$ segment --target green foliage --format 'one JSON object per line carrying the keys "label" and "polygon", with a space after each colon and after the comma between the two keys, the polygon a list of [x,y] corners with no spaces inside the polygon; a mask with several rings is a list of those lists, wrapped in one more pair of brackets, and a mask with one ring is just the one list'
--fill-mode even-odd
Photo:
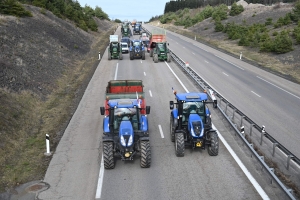
{"label": "green foliage", "polygon": [[160,22],[163,24],[170,23],[173,19],[177,19],[176,14],[172,12],[168,12],[170,13],[166,13],[166,14],[161,16],[160,18]]}
{"label": "green foliage", "polygon": [[278,34],[277,30],[276,32],[275,30],[272,35],[275,36],[279,35]]}
{"label": "green foliage", "polygon": [[24,9],[22,5],[15,0],[1,0],[0,3],[0,13],[3,14],[8,15],[12,15],[18,17],[32,17],[32,13]]}
{"label": "green foliage", "polygon": [[42,8],[40,11],[41,13],[45,15],[46,13],[46,9]]}
{"label": "green foliage", "polygon": [[265,26],[270,25],[272,25],[273,22],[271,21],[274,19],[270,18],[267,18],[265,24]]}
{"label": "green foliage", "polygon": [[212,14],[212,17],[214,20],[219,17],[222,20],[227,19],[227,15],[228,7],[224,4],[222,4],[216,7],[215,8]]}
{"label": "green foliage", "polygon": [[108,16],[105,12],[104,13],[100,7],[96,6],[95,11],[95,16],[100,19],[105,20],[103,19],[109,20]]}
{"label": "green foliage", "polygon": [[234,2],[231,7],[230,13],[229,14],[230,16],[234,16],[238,15],[244,11],[244,9],[242,5],[237,5],[236,2]]}
{"label": "green foliage", "polygon": [[298,0],[295,4],[295,6],[291,14],[291,20],[296,21],[294,22],[298,22],[300,19],[300,1]]}
{"label": "green foliage", "polygon": [[249,46],[250,44],[249,40],[248,39],[245,35],[242,35],[242,36],[238,43],[239,46]]}
{"label": "green foliage", "polygon": [[43,8],[46,8],[46,2],[47,4],[46,0],[33,0],[32,4],[35,6]]}
{"label": "green foliage", "polygon": [[206,19],[212,16],[214,9],[212,6],[208,5],[209,6],[206,6],[202,12],[205,19]]}
{"label": "green foliage", "polygon": [[287,13],[284,17],[280,17],[274,25],[274,28],[278,28],[284,26],[282,25],[287,25],[292,23],[291,16],[292,14],[291,13]]}
{"label": "green foliage", "polygon": [[288,52],[293,50],[292,44],[292,40],[291,39],[286,31],[282,31],[279,35],[277,35],[274,41],[273,46],[274,44],[273,49],[274,47],[273,51],[279,54]]}
{"label": "green foliage", "polygon": [[224,25],[221,23],[220,18],[217,18],[216,22],[215,20],[215,32],[222,32],[224,28]]}
{"label": "green foliage", "polygon": [[113,20],[117,23],[121,23],[123,22],[119,19],[118,19]]}
{"label": "green foliage", "polygon": [[298,26],[294,28],[293,35],[295,37],[297,44],[300,44],[300,21],[298,21]]}

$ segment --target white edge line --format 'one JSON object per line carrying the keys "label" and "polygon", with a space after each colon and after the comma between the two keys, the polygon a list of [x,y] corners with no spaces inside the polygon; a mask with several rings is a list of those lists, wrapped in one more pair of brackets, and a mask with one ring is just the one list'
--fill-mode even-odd
{"label": "white edge line", "polygon": [[215,56],[229,63],[238,68],[242,70],[244,70],[244,69],[238,66],[223,58],[219,56],[214,54]]}
{"label": "white edge line", "polygon": [[224,72],[221,73],[225,74],[223,75],[230,76]]}
{"label": "white edge line", "polygon": [[252,93],[259,97],[262,97],[253,91],[251,91]]}
{"label": "white edge line", "polygon": [[101,197],[102,189],[103,182],[104,172],[104,166],[103,155],[102,153],[100,168],[98,180],[97,189],[95,198],[98,199],[102,198]]}
{"label": "white edge line", "polygon": [[164,136],[161,125],[158,125],[161,136],[161,138],[164,138]]}
{"label": "white edge line", "polygon": [[276,87],[281,90],[299,99],[300,99],[300,97],[297,96],[291,93],[276,85],[258,76],[256,77],[274,86],[275,87]]}
{"label": "white edge line", "polygon": [[[214,128],[217,132],[222,142],[225,146],[234,159],[240,167],[249,180],[255,188],[256,190],[263,199],[270,199],[263,189],[261,187],[257,182],[238,157],[234,152],[232,149],[213,124],[212,123],[213,130]],[[167,63],[165,62],[171,71],[182,86],[184,88],[186,92],[189,92],[178,77],[177,76]]]}
{"label": "white edge line", "polygon": [[118,79],[117,78],[118,68],[118,62],[116,66],[116,67],[114,80]]}
{"label": "white edge line", "polygon": [[268,196],[259,184],[254,178],[242,162],[229,145],[220,133],[212,123],[213,130],[214,129],[216,130],[219,137],[224,145],[236,162],[240,167],[249,180],[255,188],[256,190],[263,199],[271,199]]}

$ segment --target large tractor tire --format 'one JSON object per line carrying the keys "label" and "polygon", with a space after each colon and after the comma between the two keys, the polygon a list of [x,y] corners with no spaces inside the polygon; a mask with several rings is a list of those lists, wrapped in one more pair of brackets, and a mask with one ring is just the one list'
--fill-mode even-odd
{"label": "large tractor tire", "polygon": [[151,49],[150,52],[150,57],[153,57],[153,49]]}
{"label": "large tractor tire", "polygon": [[153,57],[153,59],[154,63],[158,63],[158,54],[154,54]]}
{"label": "large tractor tire", "polygon": [[176,120],[178,119],[174,119],[171,113],[170,118],[170,131],[171,141],[174,142],[175,142],[175,126],[174,123],[175,125],[175,120]]}
{"label": "large tractor tire", "polygon": [[113,146],[113,142],[103,142],[103,151],[104,165],[105,169],[114,169],[115,165],[114,159]]}
{"label": "large tractor tire", "polygon": [[133,52],[130,52],[130,60],[133,60],[134,58]]}
{"label": "large tractor tire", "polygon": [[140,166],[143,168],[149,168],[151,164],[151,155],[150,142],[148,141],[141,141],[140,143],[141,147],[141,151]]}
{"label": "large tractor tire", "polygon": [[123,59],[122,52],[120,52],[119,55],[119,60],[122,60]]}
{"label": "large tractor tire", "polygon": [[185,148],[184,137],[183,133],[179,133],[175,134],[175,148],[176,156],[179,157],[183,157],[184,155]]}
{"label": "large tractor tire", "polygon": [[210,134],[210,145],[208,147],[208,154],[211,156],[217,156],[218,154],[219,149],[219,145],[218,136],[216,132],[212,132],[208,133]]}
{"label": "large tractor tire", "polygon": [[167,53],[167,62],[170,63],[171,62],[171,58],[169,53]]}
{"label": "large tractor tire", "polygon": [[142,56],[142,60],[145,60],[145,51],[143,51]]}
{"label": "large tractor tire", "polygon": [[108,52],[108,60],[111,60],[111,52]]}

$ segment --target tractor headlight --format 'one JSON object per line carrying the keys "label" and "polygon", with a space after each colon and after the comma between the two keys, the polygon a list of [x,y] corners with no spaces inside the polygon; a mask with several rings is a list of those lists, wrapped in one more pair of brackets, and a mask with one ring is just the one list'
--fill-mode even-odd
{"label": "tractor headlight", "polygon": [[134,137],[130,136],[128,141],[127,146],[131,146],[133,143],[133,138]]}
{"label": "tractor headlight", "polygon": [[122,146],[126,147],[126,143],[124,138],[125,137],[121,136],[120,141]]}

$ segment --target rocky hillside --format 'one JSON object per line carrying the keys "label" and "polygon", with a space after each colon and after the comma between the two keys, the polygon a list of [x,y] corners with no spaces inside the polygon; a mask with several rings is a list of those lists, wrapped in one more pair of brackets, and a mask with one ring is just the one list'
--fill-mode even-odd
{"label": "rocky hillside", "polygon": [[50,134],[52,150],[54,150],[67,124],[75,110],[92,75],[98,64],[98,51],[103,55],[109,41],[109,36],[115,28],[115,23],[95,18],[98,28],[98,32],[86,32],[76,27],[73,23],[57,17],[50,12],[33,6],[25,5],[23,6],[32,13],[32,17],[19,18],[11,16],[0,15],[0,193],[16,185],[29,181],[42,179],[45,171],[51,158],[44,156],[45,148],[45,134]]}

